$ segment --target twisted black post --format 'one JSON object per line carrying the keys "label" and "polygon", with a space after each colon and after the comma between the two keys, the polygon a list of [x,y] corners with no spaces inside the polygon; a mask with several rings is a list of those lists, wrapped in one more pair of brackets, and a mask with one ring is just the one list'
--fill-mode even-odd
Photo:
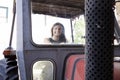
{"label": "twisted black post", "polygon": [[6,72],[5,70],[6,73],[5,80],[19,80],[18,72],[18,68],[17,64],[15,51],[10,47],[9,47],[3,52],[5,53],[3,53],[6,60]]}

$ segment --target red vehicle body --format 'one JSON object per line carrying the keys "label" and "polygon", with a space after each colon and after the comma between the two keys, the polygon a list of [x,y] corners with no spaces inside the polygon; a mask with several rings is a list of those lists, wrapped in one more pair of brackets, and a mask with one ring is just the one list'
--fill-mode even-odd
{"label": "red vehicle body", "polygon": [[[66,66],[65,80],[85,80],[85,55],[72,55],[68,58]],[[114,77],[114,80],[120,80],[120,75],[119,77],[120,71],[120,62],[119,61],[115,61],[113,62],[114,66],[114,75],[113,73]]]}

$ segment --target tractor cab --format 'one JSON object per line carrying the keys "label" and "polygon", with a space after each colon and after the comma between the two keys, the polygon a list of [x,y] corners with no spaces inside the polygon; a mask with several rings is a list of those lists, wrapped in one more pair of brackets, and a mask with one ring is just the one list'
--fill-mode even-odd
{"label": "tractor cab", "polygon": [[[6,79],[17,80],[72,80],[120,80],[120,77],[118,76],[120,73],[119,69],[120,69],[120,32],[119,13],[120,15],[119,9],[120,1],[118,0],[81,0],[64,0],[66,1],[60,0],[16,0],[15,4],[16,6],[15,12],[16,16],[17,26],[17,46],[16,50],[12,53],[10,46],[4,53],[6,59],[7,65],[6,69],[7,75]],[[51,27],[56,23],[60,23],[64,26],[64,30],[59,29],[55,29],[62,33],[66,36],[66,42],[64,43],[50,43],[45,43],[44,40],[46,38],[53,38],[53,34],[59,34]],[[13,73],[11,72],[16,71]]]}

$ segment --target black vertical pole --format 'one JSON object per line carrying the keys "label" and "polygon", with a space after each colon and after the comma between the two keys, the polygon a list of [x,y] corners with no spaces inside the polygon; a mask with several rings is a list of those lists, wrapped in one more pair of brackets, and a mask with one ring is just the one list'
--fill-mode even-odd
{"label": "black vertical pole", "polygon": [[85,72],[86,77],[85,80],[113,80],[113,43],[114,25],[114,17],[113,6],[114,0],[85,0],[85,9],[86,27],[86,45],[85,49],[86,57],[86,74]]}
{"label": "black vertical pole", "polygon": [[73,28],[72,19],[70,19],[71,28],[71,32],[72,42],[74,42],[73,32]]}
{"label": "black vertical pole", "polygon": [[13,7],[13,16],[12,25],[10,37],[9,47],[11,47],[12,43],[13,36],[14,26],[15,19],[16,13],[16,4],[15,0],[14,0]]}

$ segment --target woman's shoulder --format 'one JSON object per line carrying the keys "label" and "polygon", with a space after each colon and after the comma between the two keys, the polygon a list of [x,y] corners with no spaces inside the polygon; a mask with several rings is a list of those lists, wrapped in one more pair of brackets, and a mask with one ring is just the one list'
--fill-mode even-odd
{"label": "woman's shoulder", "polygon": [[44,43],[50,43],[50,38],[44,38]]}

